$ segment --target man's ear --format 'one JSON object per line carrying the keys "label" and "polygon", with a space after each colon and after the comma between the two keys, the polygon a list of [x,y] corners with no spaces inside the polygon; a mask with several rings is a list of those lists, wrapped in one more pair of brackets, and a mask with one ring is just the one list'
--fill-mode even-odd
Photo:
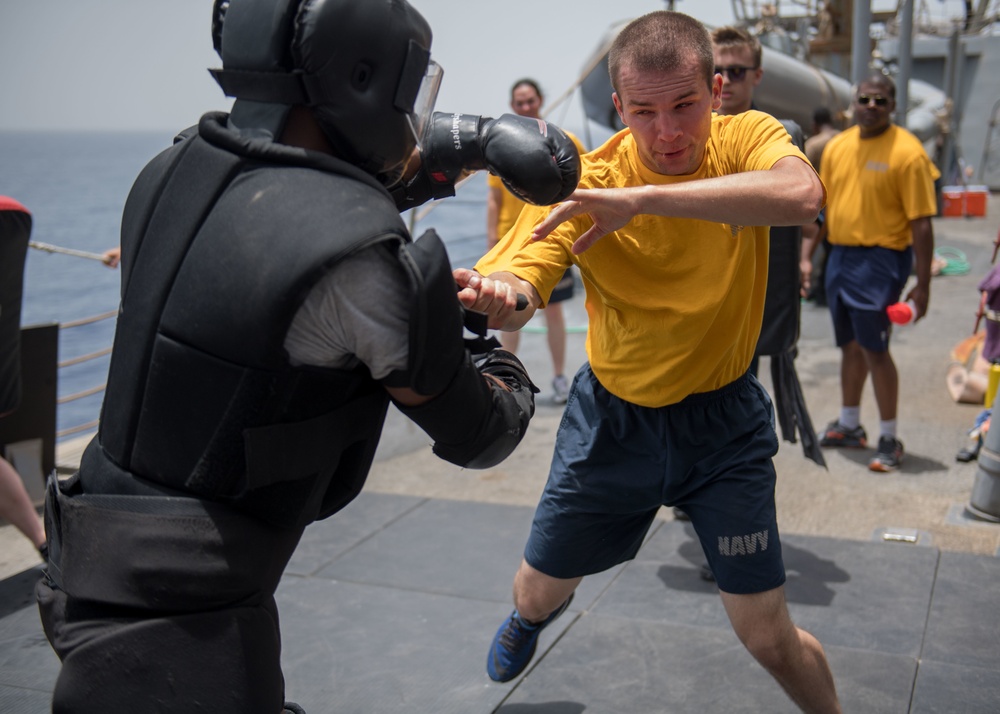
{"label": "man's ear", "polygon": [[762,67],[758,67],[757,69],[753,71],[754,76],[753,79],[753,85],[754,87],[758,86],[762,79],[763,73],[764,71]]}
{"label": "man's ear", "polygon": [[613,102],[620,119],[624,125],[628,126],[628,122],[625,115],[622,104],[617,93],[618,92],[613,92],[612,97]]}
{"label": "man's ear", "polygon": [[722,75],[718,74],[714,74],[712,82],[712,107],[713,111],[717,111],[721,106],[721,95],[723,80]]}

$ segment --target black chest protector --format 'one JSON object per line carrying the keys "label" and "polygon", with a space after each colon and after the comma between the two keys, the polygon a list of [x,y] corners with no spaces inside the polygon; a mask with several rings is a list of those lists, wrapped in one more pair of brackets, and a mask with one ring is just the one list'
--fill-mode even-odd
{"label": "black chest protector", "polygon": [[374,455],[388,403],[386,392],[365,369],[339,370],[291,366],[283,345],[288,328],[307,293],[332,265],[357,250],[382,241],[408,242],[408,233],[390,197],[374,180],[347,164],[288,147],[244,140],[224,129],[222,116],[206,115],[196,135],[186,137],[152,161],[136,180],[125,209],[121,234],[124,255],[122,299],[99,435],[84,456],[80,475],[87,489],[123,493],[152,489],[231,503],[238,509],[277,525],[301,525],[339,510],[360,491]]}
{"label": "black chest protector", "polygon": [[[784,353],[795,347],[799,336],[801,304],[799,291],[800,287],[800,259],[802,230],[800,226],[771,226],[770,233],[768,275],[762,326],[755,352],[759,357]],[[802,130],[794,121],[780,120],[796,146],[801,150],[804,146]]]}

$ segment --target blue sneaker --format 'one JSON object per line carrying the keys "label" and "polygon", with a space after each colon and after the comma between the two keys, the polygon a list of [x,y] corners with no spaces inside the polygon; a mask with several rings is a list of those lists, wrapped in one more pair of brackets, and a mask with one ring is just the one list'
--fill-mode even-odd
{"label": "blue sneaker", "polygon": [[563,613],[573,600],[573,593],[567,600],[541,623],[531,624],[522,619],[515,609],[499,629],[494,638],[487,662],[487,673],[492,680],[499,682],[507,682],[521,674],[530,662],[535,652],[540,632]]}

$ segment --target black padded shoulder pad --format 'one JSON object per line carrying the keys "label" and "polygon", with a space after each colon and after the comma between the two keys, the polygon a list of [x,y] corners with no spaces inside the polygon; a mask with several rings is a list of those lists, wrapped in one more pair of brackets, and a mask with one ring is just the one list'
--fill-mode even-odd
{"label": "black padded shoulder pad", "polygon": [[798,123],[793,120],[787,119],[781,119],[779,121],[791,137],[794,145],[799,149],[804,151],[804,134],[802,129]]}
{"label": "black padded shoulder pad", "polygon": [[434,230],[428,230],[415,241],[402,245],[399,250],[399,258],[410,280],[413,300],[409,323],[409,354],[407,375],[393,373],[384,382],[390,386],[406,386],[423,395],[435,395],[445,390],[454,378],[465,355],[465,346],[463,338],[463,309],[457,297],[457,290],[445,246]]}

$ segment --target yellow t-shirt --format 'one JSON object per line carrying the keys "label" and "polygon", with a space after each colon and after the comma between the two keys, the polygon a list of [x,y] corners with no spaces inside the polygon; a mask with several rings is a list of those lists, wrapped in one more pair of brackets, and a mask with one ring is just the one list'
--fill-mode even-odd
{"label": "yellow t-shirt", "polygon": [[[578,257],[570,253],[570,246],[592,223],[585,215],[560,225],[546,240],[530,242],[531,229],[550,209],[531,206],[523,210],[513,229],[475,267],[482,275],[506,270],[531,283],[546,301],[563,271],[574,262],[579,267],[585,288],[589,324],[586,349],[593,370],[602,385],[618,397],[642,406],[657,407],[679,402],[688,395],[718,389],[742,376],[748,369],[760,331],[766,287],[769,227],[741,227],[701,220],[638,215],[619,231],[604,237]],[[651,171],[642,164],[629,129],[624,130],[584,158],[581,187],[590,188],[667,184],[767,169],[784,156],[797,156],[806,161],[779,122],[764,113],[753,111],[731,116],[714,116],[704,159],[696,173],[686,176],[664,176]]]}
{"label": "yellow t-shirt", "polygon": [[[491,173],[487,178],[488,189],[501,189],[501,197],[497,219],[497,237],[501,239],[514,224],[521,211],[526,204],[507,190],[499,177]],[[570,138],[576,146],[581,156],[585,153],[585,149],[577,137],[571,133],[564,130],[568,138]]]}
{"label": "yellow t-shirt", "polygon": [[916,137],[907,130],[893,125],[877,137],[862,140],[859,128],[855,126],[833,137],[824,150],[821,166],[821,176],[829,192],[829,204],[826,210],[829,243],[848,246],[877,246],[904,251],[912,242],[911,220],[936,215],[937,209],[934,182],[940,175]]}

